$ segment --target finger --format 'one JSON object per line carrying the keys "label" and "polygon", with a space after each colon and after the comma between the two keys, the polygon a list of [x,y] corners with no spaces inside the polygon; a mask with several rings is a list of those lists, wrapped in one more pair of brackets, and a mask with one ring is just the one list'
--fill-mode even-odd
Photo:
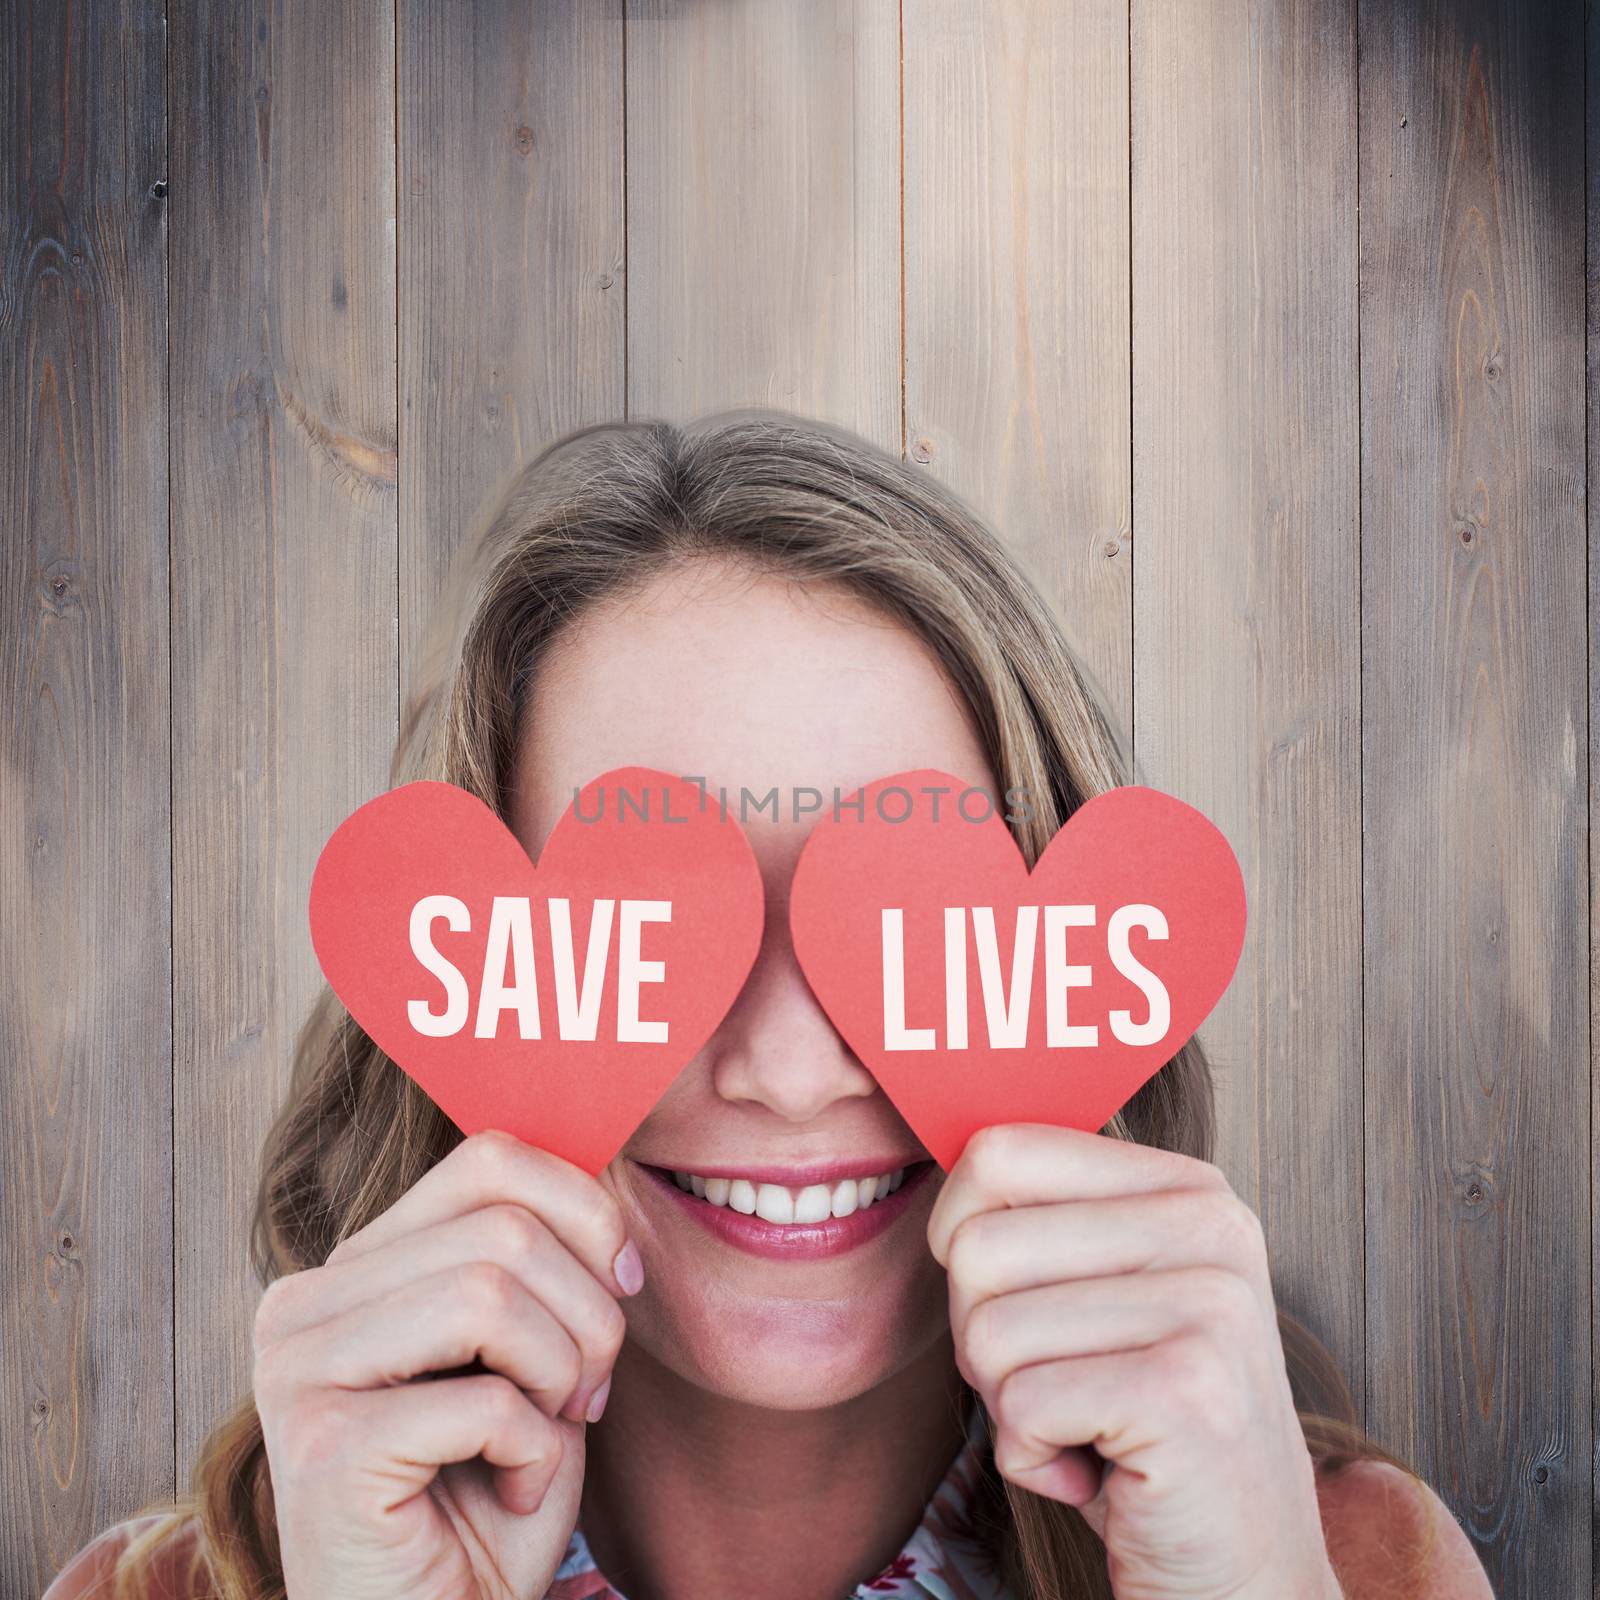
{"label": "finger", "polygon": [[1213,1187],[1170,1189],[1108,1199],[1070,1201],[985,1211],[969,1215],[952,1234],[945,1250],[950,1279],[952,1325],[961,1326],[976,1305],[993,1296],[1052,1283],[1190,1266],[1213,1266],[1233,1269],[1253,1285],[1264,1310],[1273,1304],[1265,1246],[1258,1218],[1231,1191]]}
{"label": "finger", "polygon": [[392,1462],[413,1472],[378,1474],[387,1496],[378,1508],[388,1512],[426,1488],[440,1466],[482,1457],[494,1470],[496,1492],[508,1510],[528,1515],[539,1507],[561,1461],[565,1443],[561,1429],[505,1377],[487,1374],[365,1392],[346,1414],[352,1419],[352,1448],[365,1460]]}
{"label": "finger", "polygon": [[349,1260],[433,1224],[497,1203],[516,1203],[537,1214],[600,1281],[630,1294],[638,1288],[637,1281],[625,1282],[617,1273],[617,1259],[629,1242],[620,1207],[598,1180],[566,1159],[503,1133],[490,1131],[468,1137],[425,1174],[383,1214],[337,1247],[328,1260]]}
{"label": "finger", "polygon": [[1069,1200],[1108,1198],[1170,1188],[1227,1186],[1218,1168],[1190,1157],[1127,1140],[1039,1123],[992,1124],[973,1134],[941,1187],[928,1220],[928,1240],[935,1257],[944,1265],[950,1236],[966,1217],[980,1211]]}
{"label": "finger", "polygon": [[995,1464],[1002,1475],[1028,1489],[1052,1481],[1046,1470],[1062,1449],[1092,1448],[1106,1461],[1136,1473],[1151,1486],[1190,1471],[1211,1470],[1247,1447],[1250,1430],[1260,1424],[1247,1407],[1228,1401],[1235,1389],[1226,1354],[1211,1341],[1182,1333],[1151,1347],[1054,1360],[1016,1368],[1002,1381],[988,1405],[993,1433]]}
{"label": "finger", "polygon": [[[1049,1463],[1031,1470],[1017,1481],[1034,1493],[1080,1508],[1087,1506],[1100,1492],[1108,1465],[1092,1448],[1072,1447],[1060,1451]],[[1097,1527],[1096,1531],[1103,1538],[1103,1531]]]}
{"label": "finger", "polygon": [[482,1260],[505,1269],[562,1324],[578,1349],[581,1367],[568,1412],[574,1421],[583,1417],[590,1396],[609,1375],[627,1325],[615,1298],[535,1214],[518,1205],[503,1204],[465,1213],[308,1273],[293,1274],[274,1283],[264,1300],[255,1325],[258,1345],[274,1342],[395,1293],[417,1280]]}
{"label": "finger", "polygon": [[316,1388],[373,1389],[478,1361],[516,1383],[550,1416],[559,1413],[573,1395],[580,1371],[579,1351],[565,1328],[506,1269],[480,1261],[417,1279],[377,1301],[358,1306],[268,1346],[257,1359],[257,1385],[272,1390]]}
{"label": "finger", "polygon": [[1055,1283],[982,1300],[956,1329],[956,1343],[965,1376],[992,1406],[1004,1381],[1017,1369],[1039,1363],[1146,1348],[1181,1332],[1196,1331],[1240,1353],[1254,1347],[1251,1324],[1263,1315],[1252,1287],[1227,1270],[1210,1266]]}

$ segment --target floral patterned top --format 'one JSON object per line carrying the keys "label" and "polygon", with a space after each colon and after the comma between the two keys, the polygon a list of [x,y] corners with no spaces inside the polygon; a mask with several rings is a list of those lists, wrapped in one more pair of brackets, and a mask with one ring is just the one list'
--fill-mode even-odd
{"label": "floral patterned top", "polygon": [[[898,1555],[876,1575],[857,1586],[842,1600],[1019,1600],[1014,1591],[1003,1583],[990,1550],[976,1537],[971,1518],[988,1441],[988,1422],[980,1404],[971,1405],[963,1445],[926,1506],[920,1522]],[[627,1600],[599,1570],[580,1528],[575,1529],[564,1557],[545,1600]]]}

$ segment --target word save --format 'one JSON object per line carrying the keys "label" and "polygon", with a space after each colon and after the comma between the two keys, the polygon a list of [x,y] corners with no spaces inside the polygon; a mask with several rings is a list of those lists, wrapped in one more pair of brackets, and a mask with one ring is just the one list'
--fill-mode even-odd
{"label": "word save", "polygon": [[[989,1048],[1026,1048],[1033,997],[1040,906],[1018,906],[1009,982],[1003,977],[993,906],[970,907],[970,928],[976,951]],[[1168,938],[1167,919],[1158,908],[1144,903],[1118,907],[1108,922],[1106,944],[1114,968],[1143,992],[1149,1009],[1146,1020],[1136,1023],[1128,1010],[1111,1009],[1107,1019],[1115,1039],[1128,1046],[1152,1045],[1163,1039],[1170,1025],[1170,999],[1165,985],[1135,958],[1129,947],[1129,932],[1140,926],[1152,940]],[[1091,1048],[1099,1042],[1098,1024],[1075,1024],[1068,1021],[1068,992],[1092,984],[1092,967],[1066,960],[1066,929],[1095,926],[1096,908],[1088,905],[1044,905],[1043,974],[1047,1048]],[[903,910],[882,909],[884,1049],[894,1051],[932,1050],[939,1047],[935,1028],[907,1026]],[[944,1049],[968,1049],[968,907],[943,909],[945,1026]]]}
{"label": "word save", "polygon": [[[562,1041],[595,1041],[614,920],[617,925],[617,978],[616,1039],[621,1042],[666,1044],[668,1023],[640,1019],[640,986],[665,981],[665,962],[643,960],[640,948],[643,924],[671,921],[671,901],[596,898],[593,905],[582,977],[576,970],[570,901],[554,896],[547,900],[550,955],[559,1037]],[[494,896],[473,1031],[476,1038],[496,1038],[503,1011],[515,1011],[521,1039],[541,1038],[532,911],[528,896]],[[470,911],[464,902],[451,895],[427,895],[416,902],[410,917],[410,944],[417,959],[445,988],[445,1010],[435,1013],[422,998],[407,1001],[408,1020],[418,1033],[433,1038],[451,1037],[463,1029],[470,1011],[470,996],[466,976],[433,944],[433,923],[442,918],[453,933],[470,932]]]}

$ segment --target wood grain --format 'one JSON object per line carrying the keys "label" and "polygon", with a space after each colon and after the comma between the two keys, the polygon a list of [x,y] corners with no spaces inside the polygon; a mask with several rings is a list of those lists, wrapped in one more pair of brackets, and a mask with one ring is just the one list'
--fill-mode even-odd
{"label": "wood grain", "polygon": [[1135,0],[1132,13],[1135,735],[1142,780],[1182,796],[1215,820],[1232,842],[1245,876],[1250,922],[1238,973],[1203,1032],[1217,1073],[1220,1163],[1266,1224],[1279,1299],[1324,1338],[1359,1393],[1363,1354],[1358,493],[1355,268],[1355,40],[1353,0],[1306,8],[1239,0],[1198,8],[1179,0]]}
{"label": "wood grain", "polygon": [[581,426],[622,417],[625,406],[623,118],[623,27],[617,8],[574,0],[528,5],[515,0],[473,0],[448,6],[403,0],[399,9],[401,493],[400,622],[403,688],[410,683],[421,640],[452,559],[469,539],[505,477],[555,437]]}
{"label": "wood grain", "polygon": [[1591,1590],[1591,1521],[1590,1204],[1586,853],[1583,238],[1583,8],[1574,3],[1363,4],[1361,8],[1361,312],[1368,1388],[1371,1426],[1440,1489],[1478,1545],[1500,1595],[1577,1595]]}
{"label": "wood grain", "polygon": [[37,1595],[60,1565],[105,1523],[172,1489],[171,933],[169,892],[164,37],[159,5],[122,0],[81,19],[62,7],[5,8],[0,118],[0,514],[0,1116],[0,1594]]}
{"label": "wood grain", "polygon": [[[1594,1116],[1595,1097],[1600,1091],[1600,891],[1600,787],[1595,778],[1600,755],[1600,496],[1586,491],[1588,591],[1588,727],[1576,756],[1588,797],[1589,946],[1589,1053],[1587,1090],[1590,1133],[1589,1204],[1591,1249],[1589,1254],[1590,1416],[1591,1439],[1600,1435],[1600,1308],[1600,1232],[1593,1224],[1600,1197],[1595,1188],[1595,1174],[1600,1173],[1600,1128]],[[1595,483],[1600,472],[1600,69],[1600,10],[1586,7],[1585,59],[1586,371],[1586,485]],[[1600,1454],[1591,1450],[1590,1506],[1600,1508]],[[1591,1539],[1591,1583],[1600,1583],[1600,1543]],[[1582,1495],[1581,1469],[1575,1493]]]}
{"label": "wood grain", "polygon": [[683,4],[678,0],[627,0],[628,252],[628,403],[630,415],[682,421],[707,411],[746,406],[777,407],[850,427],[881,447],[900,448],[898,28],[897,8],[870,0],[765,0],[761,5]]}
{"label": "wood grain", "polygon": [[1049,600],[1122,730],[1132,726],[1132,664],[1130,462],[1128,11],[1125,0],[1038,1],[979,7],[962,0],[924,0],[905,8],[905,373],[907,452],[988,517]]}
{"label": "wood grain", "polygon": [[204,1434],[248,1389],[255,1285],[246,1248],[262,1138],[288,1087],[295,1035],[322,981],[309,940],[306,901],[317,852],[345,815],[383,788],[396,725],[396,418],[393,15],[389,0],[319,6],[308,0],[176,0],[170,19],[172,162],[172,530],[174,926],[178,1461],[185,1482]]}
{"label": "wood grain", "polygon": [[446,570],[508,474],[553,437],[595,421],[770,405],[844,424],[939,475],[989,516],[1057,607],[1113,712],[1134,730],[1140,779],[1184,795],[1223,825],[1244,864],[1252,921],[1239,976],[1204,1033],[1218,1067],[1222,1165],[1266,1220],[1281,1298],[1329,1340],[1380,1439],[1412,1461],[1463,1521],[1506,1600],[1594,1592],[1596,1265],[1592,1236],[1600,802],[1600,519],[1586,503],[1586,231],[1600,242],[1600,180],[1585,186],[1585,135],[1600,127],[1600,22],[1577,0],[1022,0],[466,1],[0,4],[0,218],[0,1557],[0,1594],[33,1594],[97,1529],[181,1488],[205,1433],[245,1387],[255,1289],[245,1249],[262,1135],[286,1088],[294,1036],[319,985],[304,903],[314,856],[341,817],[388,784],[399,702]]}

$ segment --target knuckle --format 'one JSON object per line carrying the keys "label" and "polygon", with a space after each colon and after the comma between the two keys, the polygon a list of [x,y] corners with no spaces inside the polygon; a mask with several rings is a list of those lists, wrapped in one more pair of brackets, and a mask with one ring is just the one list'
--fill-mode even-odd
{"label": "knuckle", "polygon": [[584,1222],[588,1230],[605,1242],[608,1253],[607,1259],[621,1249],[626,1237],[626,1229],[620,1208],[616,1200],[598,1180],[592,1180],[586,1187],[587,1199],[584,1214]]}
{"label": "knuckle", "polygon": [[511,1173],[515,1171],[523,1146],[514,1137],[499,1130],[487,1130],[468,1136],[457,1149],[461,1159],[489,1186],[502,1186]]}
{"label": "knuckle", "polygon": [[968,1386],[981,1392],[986,1386],[984,1381],[968,1362],[962,1341],[957,1340],[955,1346],[955,1361],[958,1373]]}
{"label": "knuckle", "polygon": [[488,1421],[500,1425],[523,1425],[536,1421],[537,1410],[524,1391],[508,1378],[499,1374],[488,1374],[473,1380],[476,1395]]}
{"label": "knuckle", "polygon": [[951,1234],[946,1249],[946,1267],[950,1277],[969,1293],[982,1289],[986,1282],[985,1266],[993,1258],[992,1239],[987,1238],[986,1222],[992,1213],[981,1212],[970,1215],[961,1221]]}
{"label": "knuckle", "polygon": [[458,1287],[463,1302],[481,1319],[498,1320],[509,1316],[516,1299],[516,1286],[512,1275],[496,1262],[479,1260],[466,1263],[457,1269]]}
{"label": "knuckle", "polygon": [[980,1301],[969,1313],[963,1332],[964,1358],[982,1383],[991,1383],[1002,1373],[1005,1347],[1004,1309],[996,1299]]}
{"label": "knuckle", "polygon": [[515,1441],[521,1465],[539,1471],[548,1471],[559,1461],[563,1448],[561,1436],[535,1404],[520,1390],[505,1380],[500,1380],[503,1391],[489,1401],[491,1408],[487,1421]]}
{"label": "knuckle", "polygon": [[258,1348],[253,1364],[252,1387],[258,1410],[264,1415],[277,1413],[283,1409],[286,1373],[277,1346]]}
{"label": "knuckle", "polygon": [[613,1360],[622,1347],[627,1331],[626,1315],[616,1300],[607,1295],[604,1302],[596,1337],[596,1341],[608,1362]]}
{"label": "knuckle", "polygon": [[583,1376],[582,1352],[571,1338],[559,1340],[559,1351],[554,1364],[557,1369],[552,1372],[552,1387],[566,1397],[570,1397],[575,1391]]}
{"label": "knuckle", "polygon": [[515,1380],[526,1390],[531,1402],[541,1408],[564,1405],[576,1392],[584,1376],[581,1351],[572,1338],[558,1328],[526,1351],[514,1371]]}
{"label": "knuckle", "polygon": [[510,1204],[498,1204],[486,1209],[481,1218],[485,1231],[484,1237],[497,1259],[528,1265],[537,1254],[543,1230],[532,1214],[522,1207]]}
{"label": "knuckle", "polygon": [[1007,1374],[995,1388],[991,1411],[999,1430],[1013,1438],[1038,1411],[1037,1399],[1034,1389],[1036,1367],[1021,1367]]}
{"label": "knuckle", "polygon": [[509,1378],[497,1373],[490,1373],[469,1380],[473,1385],[473,1392],[486,1413],[493,1419],[507,1419],[521,1416],[529,1404],[524,1394]]}
{"label": "knuckle", "polygon": [[276,1278],[266,1287],[258,1304],[253,1324],[254,1346],[258,1352],[275,1341],[287,1323],[287,1302],[295,1291],[290,1287],[295,1276]]}
{"label": "knuckle", "polygon": [[965,1155],[975,1169],[985,1174],[1002,1172],[1015,1161],[1018,1154],[1018,1132],[1004,1122],[984,1126],[971,1135],[966,1146]]}

